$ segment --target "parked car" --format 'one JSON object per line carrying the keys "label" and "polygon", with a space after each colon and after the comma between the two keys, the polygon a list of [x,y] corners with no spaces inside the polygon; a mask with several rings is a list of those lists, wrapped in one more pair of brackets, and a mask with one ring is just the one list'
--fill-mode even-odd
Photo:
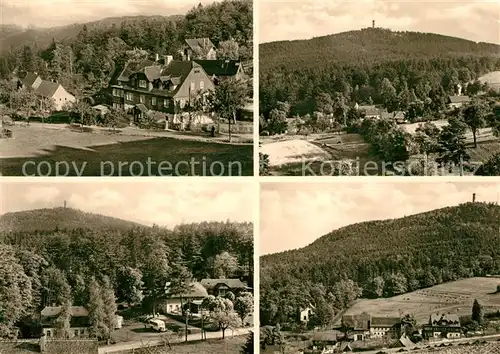
{"label": "parked car", "polygon": [[165,322],[159,319],[150,319],[148,323],[148,327],[158,332],[165,332],[166,330]]}

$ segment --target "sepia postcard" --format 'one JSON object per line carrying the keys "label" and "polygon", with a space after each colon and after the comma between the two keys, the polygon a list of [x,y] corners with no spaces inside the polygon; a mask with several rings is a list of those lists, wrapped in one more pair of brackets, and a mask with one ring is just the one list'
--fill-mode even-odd
{"label": "sepia postcard", "polygon": [[105,0],[31,1],[5,0],[0,3],[1,20],[0,47],[0,174],[7,176],[252,176],[253,172],[253,5],[252,0],[228,0],[222,1],[200,0],[150,1]]}
{"label": "sepia postcard", "polygon": [[492,354],[500,352],[500,182],[413,183],[399,182],[306,183],[262,183],[260,199],[260,327],[260,353],[335,353],[356,352],[384,354],[402,352],[449,354]]}
{"label": "sepia postcard", "polygon": [[289,176],[500,176],[500,18],[498,1],[387,1],[381,0],[323,1],[319,0],[287,1],[260,0],[259,7],[259,94],[260,175]]}
{"label": "sepia postcard", "polygon": [[40,182],[32,178],[25,182],[3,182],[0,219],[0,353],[12,354],[45,352],[51,354],[115,353],[119,354],[208,353],[253,353],[254,299],[253,293],[254,281],[253,208],[235,208],[236,205],[255,205],[254,191],[245,183],[173,182],[104,182]]}

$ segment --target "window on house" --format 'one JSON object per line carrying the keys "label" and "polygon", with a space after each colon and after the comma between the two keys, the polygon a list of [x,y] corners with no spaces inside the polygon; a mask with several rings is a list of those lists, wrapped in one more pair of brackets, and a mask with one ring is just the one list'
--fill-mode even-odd
{"label": "window on house", "polygon": [[74,333],[75,336],[79,336],[79,331],[77,330],[75,330]]}
{"label": "window on house", "polygon": [[163,103],[164,107],[169,107],[169,105],[170,101],[168,99],[164,99]]}
{"label": "window on house", "polygon": [[125,96],[126,98],[126,100],[131,101],[133,100],[133,96],[132,93],[128,92],[127,92]]}
{"label": "window on house", "polygon": [[151,103],[154,107],[155,106],[157,105],[157,101],[156,97],[152,97],[151,99]]}
{"label": "window on house", "polygon": [[147,84],[146,80],[139,80],[139,87],[144,88],[148,87],[147,86]]}
{"label": "window on house", "polygon": [[145,96],[144,95],[140,95],[140,103],[144,103],[145,101]]}
{"label": "window on house", "polygon": [[200,90],[204,90],[204,81],[200,81]]}
{"label": "window on house", "polygon": [[47,337],[51,337],[51,330],[47,330],[46,335],[47,333]]}
{"label": "window on house", "polygon": [[190,88],[192,92],[194,92],[196,88],[195,86],[195,82],[191,82],[190,84]]}

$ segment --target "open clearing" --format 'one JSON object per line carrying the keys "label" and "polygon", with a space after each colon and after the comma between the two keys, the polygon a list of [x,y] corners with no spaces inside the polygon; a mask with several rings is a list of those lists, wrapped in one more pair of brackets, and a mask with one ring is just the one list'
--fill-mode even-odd
{"label": "open clearing", "polygon": [[[176,344],[169,350],[161,351],[161,353],[189,354],[198,353],[202,354],[225,353],[229,354],[231,353],[238,354],[246,341],[247,337],[245,336],[236,336],[238,337],[227,338],[224,340],[211,340],[195,342],[190,342],[183,344]],[[146,354],[150,351],[142,351],[139,349],[132,351],[128,351],[118,352],[118,354]]]}
{"label": "open clearing", "polygon": [[482,82],[487,82],[490,88],[492,88],[496,90],[500,90],[500,71],[494,71],[477,78]]}
{"label": "open clearing", "polygon": [[[160,136],[146,136],[138,134],[112,134],[106,131],[86,132],[71,130],[66,126],[60,127],[33,124],[27,127],[16,126],[11,128],[13,132],[13,138],[0,140],[0,174],[6,176],[23,176],[23,164],[28,163],[25,174],[32,175],[56,176],[55,164],[65,162],[70,165],[69,172],[63,165],[56,175],[65,175],[72,176],[79,175],[73,166],[77,166],[82,176],[194,176],[226,176],[253,175],[253,144],[225,144],[207,139],[166,133],[166,137]],[[41,167],[39,172],[36,167]]]}
{"label": "open clearing", "polygon": [[[380,173],[381,164],[378,163],[378,159],[372,156],[370,152],[370,145],[366,143],[360,135],[351,133],[347,134],[315,134],[308,136],[307,140],[298,138],[291,138],[287,140],[270,142],[262,145],[260,152],[268,154],[272,173],[279,175],[318,175],[322,176],[337,175],[336,169],[339,165],[338,161],[351,161],[355,163],[355,174],[365,175],[370,174],[376,175]],[[370,171],[364,171],[364,167],[369,162],[371,163],[376,162],[377,168],[370,167]]]}
{"label": "open clearing", "polygon": [[308,141],[300,139],[295,139],[291,140],[288,140],[270,143],[262,145],[261,150],[262,153],[269,155],[269,160],[270,166],[277,166],[294,163],[300,163],[304,161],[317,160],[326,160],[330,159],[330,155],[322,149]]}
{"label": "open clearing", "polygon": [[494,294],[497,285],[500,285],[500,278],[488,277],[476,277],[438,285],[430,288],[418,290],[413,292],[389,298],[369,300],[360,300],[347,310],[345,314],[350,315],[358,314],[365,312],[378,316],[398,316],[405,313],[413,313],[419,323],[424,323],[428,321],[429,316],[433,313],[455,313],[460,316],[470,315],[474,299],[477,299],[483,306],[485,312],[500,311],[500,293]]}

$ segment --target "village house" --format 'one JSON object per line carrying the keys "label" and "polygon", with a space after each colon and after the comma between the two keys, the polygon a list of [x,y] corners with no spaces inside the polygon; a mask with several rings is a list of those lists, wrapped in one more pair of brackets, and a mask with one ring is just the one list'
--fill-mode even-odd
{"label": "village house", "polygon": [[424,338],[446,338],[450,339],[455,338],[460,338],[462,331],[460,321],[457,314],[433,314],[430,316],[428,324],[423,325],[422,332]]}
{"label": "village house", "polygon": [[402,124],[406,123],[405,113],[403,111],[399,111],[389,112],[385,109],[384,109],[380,111],[380,118],[383,119],[393,120],[398,124]]}
{"label": "village house", "polygon": [[195,59],[208,60],[213,60],[217,59],[216,50],[215,46],[209,38],[192,38],[190,39],[185,39],[185,46],[182,52],[183,58],[188,61]]}
{"label": "village house", "polygon": [[207,291],[211,295],[224,297],[229,291],[236,295],[241,292],[251,290],[246,284],[239,279],[202,279],[200,283]]}
{"label": "village house", "polygon": [[363,118],[381,119],[381,113],[379,109],[374,105],[360,105],[356,103],[354,108],[360,112],[362,117]]}
{"label": "village house", "polygon": [[469,96],[455,95],[457,96],[449,96],[447,102],[448,105],[450,109],[459,108],[463,106],[465,104],[469,103],[471,100]]}
{"label": "village house", "polygon": [[199,282],[192,282],[190,290],[182,294],[168,294],[170,295],[160,307],[161,307],[164,313],[171,314],[182,314],[182,308],[188,305],[191,313],[198,313],[201,305],[204,299],[208,297],[207,291],[203,285]]}
{"label": "village house", "polygon": [[355,341],[362,341],[370,337],[370,330],[371,316],[367,313],[363,313],[358,315],[346,315],[342,316],[342,327],[346,329],[348,334],[348,339],[351,339]]}
{"label": "village house", "polygon": [[312,340],[312,350],[316,352],[316,351],[320,351],[323,353],[333,353],[338,347],[338,343],[337,339],[340,334],[339,332],[334,331],[332,332],[314,333]]}
{"label": "village house", "polygon": [[401,319],[398,317],[372,317],[370,325],[370,338],[385,338],[383,337],[395,338],[399,337],[401,332]]}
{"label": "village house", "polygon": [[152,110],[166,114],[167,119],[166,129],[168,129],[168,123],[177,124],[184,124],[184,116],[189,115],[184,111],[198,98],[202,98],[204,93],[215,88],[211,79],[200,65],[193,61],[185,61],[173,60],[173,56],[166,56],[163,62],[147,60],[138,63],[128,62],[118,76],[111,85],[112,93],[113,107],[132,112],[136,121]]}
{"label": "village house", "polygon": [[28,72],[20,76],[20,80],[18,82],[18,88],[33,90],[33,91],[37,96],[53,100],[55,107],[55,111],[62,111],[64,105],[71,102],[75,102],[76,98],[70,93],[60,84],[42,79],[37,73],[33,72]]}
{"label": "village house", "polygon": [[355,341],[361,341],[370,338],[383,338],[387,337],[392,338],[399,338],[401,331],[401,321],[399,317],[375,317],[367,313],[363,313],[358,315],[346,315],[342,317],[342,326],[349,332],[349,339],[353,339]]}
{"label": "village house", "polygon": [[299,310],[299,320],[303,323],[308,323],[311,317],[314,313],[315,308],[314,307],[314,306],[310,304],[311,305],[307,306],[306,307]]}
{"label": "village house", "polygon": [[[72,306],[70,309],[71,316],[70,325],[73,336],[78,337],[83,337],[88,335],[88,330],[90,326],[88,310],[82,306]],[[47,306],[40,312],[40,320],[42,327],[42,334],[50,338],[55,336],[55,322],[62,310],[61,306]]]}

